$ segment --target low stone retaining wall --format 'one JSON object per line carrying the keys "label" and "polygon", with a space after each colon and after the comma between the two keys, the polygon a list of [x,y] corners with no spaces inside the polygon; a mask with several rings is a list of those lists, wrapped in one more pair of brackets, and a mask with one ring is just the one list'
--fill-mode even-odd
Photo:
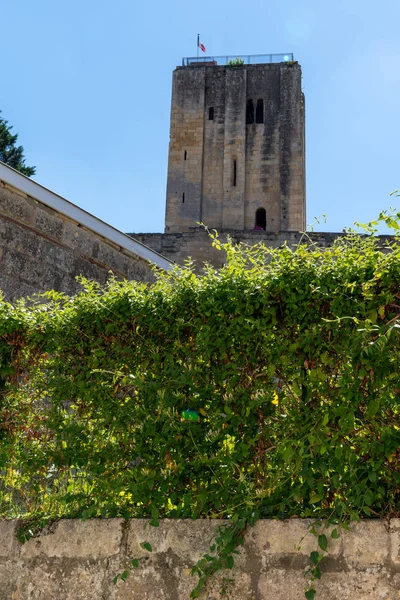
{"label": "low stone retaining wall", "polygon": [[[201,273],[205,260],[217,268],[221,268],[227,259],[224,251],[217,250],[212,244],[208,234],[204,229],[199,227],[187,232],[177,233],[135,233],[127,234],[171,260],[182,266],[189,257],[195,262],[195,271]],[[344,233],[322,232],[310,232],[305,235],[300,232],[289,231],[277,232],[271,232],[251,230],[225,230],[219,232],[219,240],[225,244],[228,235],[235,244],[241,243],[252,246],[260,242],[271,248],[277,248],[286,243],[289,247],[293,248],[301,242],[305,242],[309,240],[319,248],[326,248],[331,247],[336,239]],[[383,248],[386,242],[394,241],[392,236],[383,235],[378,238]]]}
{"label": "low stone retaining wall", "polygon": [[[187,600],[196,581],[190,574],[190,568],[208,549],[214,531],[220,521],[163,520],[158,528],[150,527],[145,520],[110,519],[89,521],[65,520],[50,526],[38,536],[21,545],[15,537],[17,522],[0,520],[0,600]],[[285,521],[262,520],[246,532],[245,544],[236,560],[234,568],[216,577],[202,596],[202,600],[216,600],[220,598],[235,600],[304,600],[305,581],[303,574],[309,563],[309,553],[317,547],[316,537],[307,534],[309,521],[293,519]],[[389,521],[370,520],[355,524],[337,540],[330,540],[329,555],[323,565],[322,579],[317,582],[316,600],[400,600],[400,518]],[[124,570],[133,558],[140,558],[140,565],[125,582],[112,583],[114,576]],[[227,595],[221,596],[222,577],[232,579],[227,588]],[[146,540],[151,543],[154,552],[149,553],[139,545]]]}

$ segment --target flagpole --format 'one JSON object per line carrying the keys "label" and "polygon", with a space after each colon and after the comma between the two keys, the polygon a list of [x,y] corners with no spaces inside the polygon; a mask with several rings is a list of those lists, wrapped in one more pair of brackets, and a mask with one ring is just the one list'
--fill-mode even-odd
{"label": "flagpole", "polygon": [[199,44],[200,34],[198,34],[197,37],[197,61],[199,57]]}

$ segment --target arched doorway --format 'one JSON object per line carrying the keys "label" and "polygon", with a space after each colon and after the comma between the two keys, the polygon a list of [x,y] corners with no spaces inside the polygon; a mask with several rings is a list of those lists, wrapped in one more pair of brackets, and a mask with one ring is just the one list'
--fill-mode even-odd
{"label": "arched doorway", "polygon": [[267,225],[266,216],[266,211],[264,208],[260,208],[256,210],[255,217],[255,229],[259,229],[266,230],[266,223]]}

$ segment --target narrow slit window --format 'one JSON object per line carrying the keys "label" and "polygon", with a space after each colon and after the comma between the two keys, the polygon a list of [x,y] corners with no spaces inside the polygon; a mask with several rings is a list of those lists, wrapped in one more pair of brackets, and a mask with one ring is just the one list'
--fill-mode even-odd
{"label": "narrow slit window", "polygon": [[184,159],[186,162],[187,158],[187,152],[185,149],[184,154]]}
{"label": "narrow slit window", "polygon": [[209,120],[214,120],[214,107],[210,107],[209,110]]}
{"label": "narrow slit window", "polygon": [[237,183],[237,162],[235,158],[233,161],[233,186],[236,187]]}
{"label": "narrow slit window", "polygon": [[254,106],[252,98],[247,101],[246,110],[246,124],[253,124],[254,122]]}
{"label": "narrow slit window", "polygon": [[182,198],[182,203],[185,203],[185,194],[183,191]]}
{"label": "narrow slit window", "polygon": [[263,99],[259,99],[257,102],[256,111],[256,123],[263,123],[264,121],[264,106]]}

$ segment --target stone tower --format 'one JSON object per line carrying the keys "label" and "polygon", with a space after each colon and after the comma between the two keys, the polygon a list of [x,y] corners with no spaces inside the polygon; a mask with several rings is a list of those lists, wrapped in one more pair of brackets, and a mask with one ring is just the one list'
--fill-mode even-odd
{"label": "stone tower", "polygon": [[173,79],[166,208],[166,233],[190,231],[199,222],[219,230],[234,229],[239,230],[264,229],[271,232],[305,230],[305,127],[304,96],[301,89],[301,67],[288,55],[268,55],[264,57],[246,56],[240,66],[221,65],[218,58],[184,59],[183,66],[175,69]]}

